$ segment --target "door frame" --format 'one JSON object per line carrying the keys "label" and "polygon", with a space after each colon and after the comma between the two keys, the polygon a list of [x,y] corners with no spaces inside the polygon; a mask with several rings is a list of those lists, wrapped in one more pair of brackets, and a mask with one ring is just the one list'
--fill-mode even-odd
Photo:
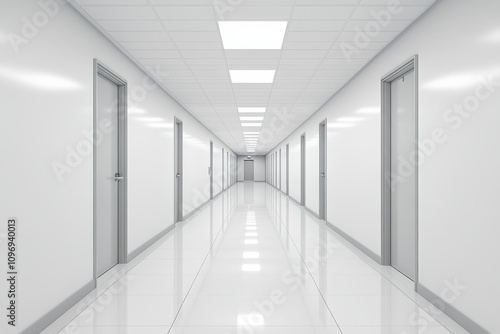
{"label": "door frame", "polygon": [[178,222],[182,221],[183,217],[183,152],[183,122],[175,116],[174,119],[174,185],[174,224]]}
{"label": "door frame", "polygon": [[419,172],[418,121],[418,102],[419,98],[418,91],[418,55],[415,55],[381,78],[381,107],[382,161],[381,175],[382,203],[382,237],[381,264],[387,266],[391,266],[391,83],[405,74],[413,70],[415,75],[415,150],[416,154],[415,179],[415,220],[416,224],[415,231],[415,289],[418,282],[418,237],[419,231],[418,208],[418,196],[419,192],[418,185]]}
{"label": "door frame", "polygon": [[93,237],[93,272],[94,282],[97,287],[98,264],[97,233],[97,198],[96,194],[97,188],[97,181],[98,159],[95,130],[99,129],[98,118],[98,81],[100,75],[118,86],[118,152],[118,171],[123,178],[119,183],[118,192],[118,263],[128,263],[128,251],[127,236],[128,232],[127,213],[127,191],[128,187],[127,158],[127,96],[128,86],[127,81],[100,61],[94,58],[93,61],[93,127],[94,131],[93,138]]}
{"label": "door frame", "polygon": [[278,189],[281,190],[282,190],[282,149],[280,148],[278,152],[279,152],[278,155],[279,166],[278,175]]}
{"label": "door frame", "polygon": [[222,180],[222,185],[221,192],[225,190],[224,183],[225,179],[224,175],[225,173],[224,168],[225,170],[224,163],[225,159],[224,158],[224,148],[222,148],[222,162],[221,167],[222,165],[221,170],[222,170],[221,174]]}
{"label": "door frame", "polygon": [[[327,212],[327,119],[325,119],[319,123],[319,181],[319,218],[326,220]],[[323,131],[323,138],[320,137]]]}
{"label": "door frame", "polygon": [[289,145],[287,142],[286,147],[286,183],[286,194],[288,197],[289,193]]}
{"label": "door frame", "polygon": [[305,188],[306,182],[305,177],[306,179],[306,154],[305,150],[306,146],[306,133],[303,133],[300,138],[300,143],[301,175],[301,197],[300,202],[301,206],[305,206],[306,189]]}
{"label": "door frame", "polygon": [[210,165],[209,169],[210,183],[210,199],[213,199],[213,159],[213,141],[210,141]]}

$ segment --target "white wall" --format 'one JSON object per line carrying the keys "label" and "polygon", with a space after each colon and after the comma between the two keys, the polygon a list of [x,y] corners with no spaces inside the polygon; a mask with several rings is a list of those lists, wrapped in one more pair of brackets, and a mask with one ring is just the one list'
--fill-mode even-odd
{"label": "white wall", "polygon": [[[327,220],[376,254],[381,255],[381,183],[380,78],[415,54],[419,54],[419,136],[421,141],[425,141],[419,174],[419,283],[436,295],[446,299],[453,307],[489,332],[500,332],[500,320],[495,314],[500,296],[500,268],[500,254],[496,246],[500,230],[500,208],[498,201],[500,158],[498,153],[500,114],[498,110],[500,103],[500,46],[498,14],[500,10],[500,2],[492,0],[469,1],[465,0],[440,0],[429,12],[383,52],[327,103],[310,119],[270,153],[290,142],[290,196],[300,200],[299,141],[301,133],[307,132],[307,182],[307,199],[306,204],[312,211],[317,211],[317,144],[313,141],[317,134],[318,125],[323,119],[328,118],[328,207]],[[466,288],[454,296],[449,284],[456,281]],[[349,127],[338,127],[344,117],[354,118]],[[430,140],[436,131],[444,133],[444,140]],[[461,111],[454,107],[466,104]]]}
{"label": "white wall", "polygon": [[[254,161],[254,181],[265,182],[266,180],[266,156],[255,155],[251,157]],[[238,170],[237,168],[238,176],[238,181],[244,181],[244,160],[247,159],[247,156],[237,156]]]}
{"label": "white wall", "polygon": [[[0,168],[0,217],[16,216],[19,220],[19,257],[20,261],[19,322],[16,330],[8,329],[3,320],[0,328],[2,333],[23,331],[84,286],[93,280],[93,154],[82,155],[59,180],[52,166],[55,162],[66,165],[67,153],[91,142],[83,133],[93,128],[93,58],[97,58],[128,81],[129,94],[128,143],[128,253],[134,251],[173,223],[173,121],[175,116],[184,121],[184,202],[194,207],[207,193],[209,157],[209,140],[214,141],[214,147],[229,149],[161,89],[152,85],[147,76],[69,5],[54,9],[48,23],[22,43],[17,54],[7,38],[7,32],[22,35],[23,21],[43,12],[38,0],[2,1],[0,13],[0,81],[3,108],[0,114],[0,150],[2,157]],[[0,234],[5,235],[6,223],[0,225]],[[6,281],[2,280],[0,290],[6,291]],[[5,268],[5,256],[1,256],[0,265]],[[221,172],[221,165],[216,163],[215,172]],[[1,248],[6,248],[3,238]]]}

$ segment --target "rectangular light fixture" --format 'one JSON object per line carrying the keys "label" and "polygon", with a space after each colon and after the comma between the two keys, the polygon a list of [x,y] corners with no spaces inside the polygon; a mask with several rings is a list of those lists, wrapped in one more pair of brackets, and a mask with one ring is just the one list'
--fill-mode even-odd
{"label": "rectangular light fixture", "polygon": [[261,121],[265,118],[263,117],[240,117],[240,120],[243,121]]}
{"label": "rectangular light fixture", "polygon": [[243,254],[243,258],[246,259],[258,259],[260,257],[260,253],[258,252],[244,252]]}
{"label": "rectangular light fixture", "polygon": [[288,21],[220,21],[218,22],[224,49],[281,49],[283,44],[283,43]]}
{"label": "rectangular light fixture", "polygon": [[265,113],[266,111],[266,107],[238,107],[238,112],[241,113]]}
{"label": "rectangular light fixture", "polygon": [[256,272],[261,271],[261,267],[260,264],[243,264],[242,267],[242,271],[247,272]]}
{"label": "rectangular light fixture", "polygon": [[276,70],[229,70],[230,74],[232,83],[273,83]]}
{"label": "rectangular light fixture", "polygon": [[262,126],[262,123],[241,123],[242,127],[258,127]]}

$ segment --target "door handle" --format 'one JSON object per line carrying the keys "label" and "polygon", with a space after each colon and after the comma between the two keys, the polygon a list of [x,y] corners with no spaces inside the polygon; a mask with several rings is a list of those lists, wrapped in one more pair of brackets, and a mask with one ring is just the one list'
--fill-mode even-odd
{"label": "door handle", "polygon": [[181,175],[182,174],[178,173],[177,172],[176,177],[180,177]]}
{"label": "door handle", "polygon": [[321,177],[325,177],[325,173],[321,173],[321,175],[320,173]]}
{"label": "door handle", "polygon": [[119,173],[115,173],[114,180],[116,182],[123,180],[124,178],[122,175],[121,177]]}

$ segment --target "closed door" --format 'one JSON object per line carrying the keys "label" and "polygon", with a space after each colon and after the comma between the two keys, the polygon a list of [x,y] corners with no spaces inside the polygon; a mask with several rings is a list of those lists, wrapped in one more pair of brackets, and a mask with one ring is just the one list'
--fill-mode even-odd
{"label": "closed door", "polygon": [[183,217],[183,123],[177,119],[175,119],[174,144],[174,158],[175,174],[174,197],[174,217],[175,217],[174,221],[177,222],[182,221]]}
{"label": "closed door", "polygon": [[247,181],[254,181],[254,161],[252,160],[245,160],[244,163],[244,180]]}
{"label": "closed door", "polygon": [[326,183],[326,153],[327,155],[326,146],[326,121],[320,123],[319,128],[319,215],[322,220],[326,218]]}
{"label": "closed door", "polygon": [[410,163],[406,163],[415,152],[416,125],[415,112],[415,75],[412,71],[391,82],[391,174],[401,176],[393,178],[391,186],[391,265],[410,279],[415,280],[416,262],[416,178],[415,167]]}
{"label": "closed door", "polygon": [[300,145],[301,149],[301,196],[301,205],[304,206],[305,204],[305,197],[306,195],[305,190],[305,181],[306,173],[305,169],[306,167],[306,163],[305,158],[306,160],[306,155],[305,148],[306,150],[305,138],[305,134],[301,136],[301,141]]}
{"label": "closed door", "polygon": [[210,183],[210,199],[213,199],[213,153],[214,155],[213,148],[213,143],[211,140],[210,145],[210,165],[209,169]]}
{"label": "closed door", "polygon": [[96,143],[96,187],[95,191],[96,203],[96,220],[97,276],[100,276],[118,263],[118,219],[119,181],[120,179],[118,161],[119,144],[118,129],[118,121],[119,111],[118,107],[119,95],[119,89],[118,85],[99,75],[98,77],[97,112],[97,125],[106,124],[109,131],[101,131]]}

